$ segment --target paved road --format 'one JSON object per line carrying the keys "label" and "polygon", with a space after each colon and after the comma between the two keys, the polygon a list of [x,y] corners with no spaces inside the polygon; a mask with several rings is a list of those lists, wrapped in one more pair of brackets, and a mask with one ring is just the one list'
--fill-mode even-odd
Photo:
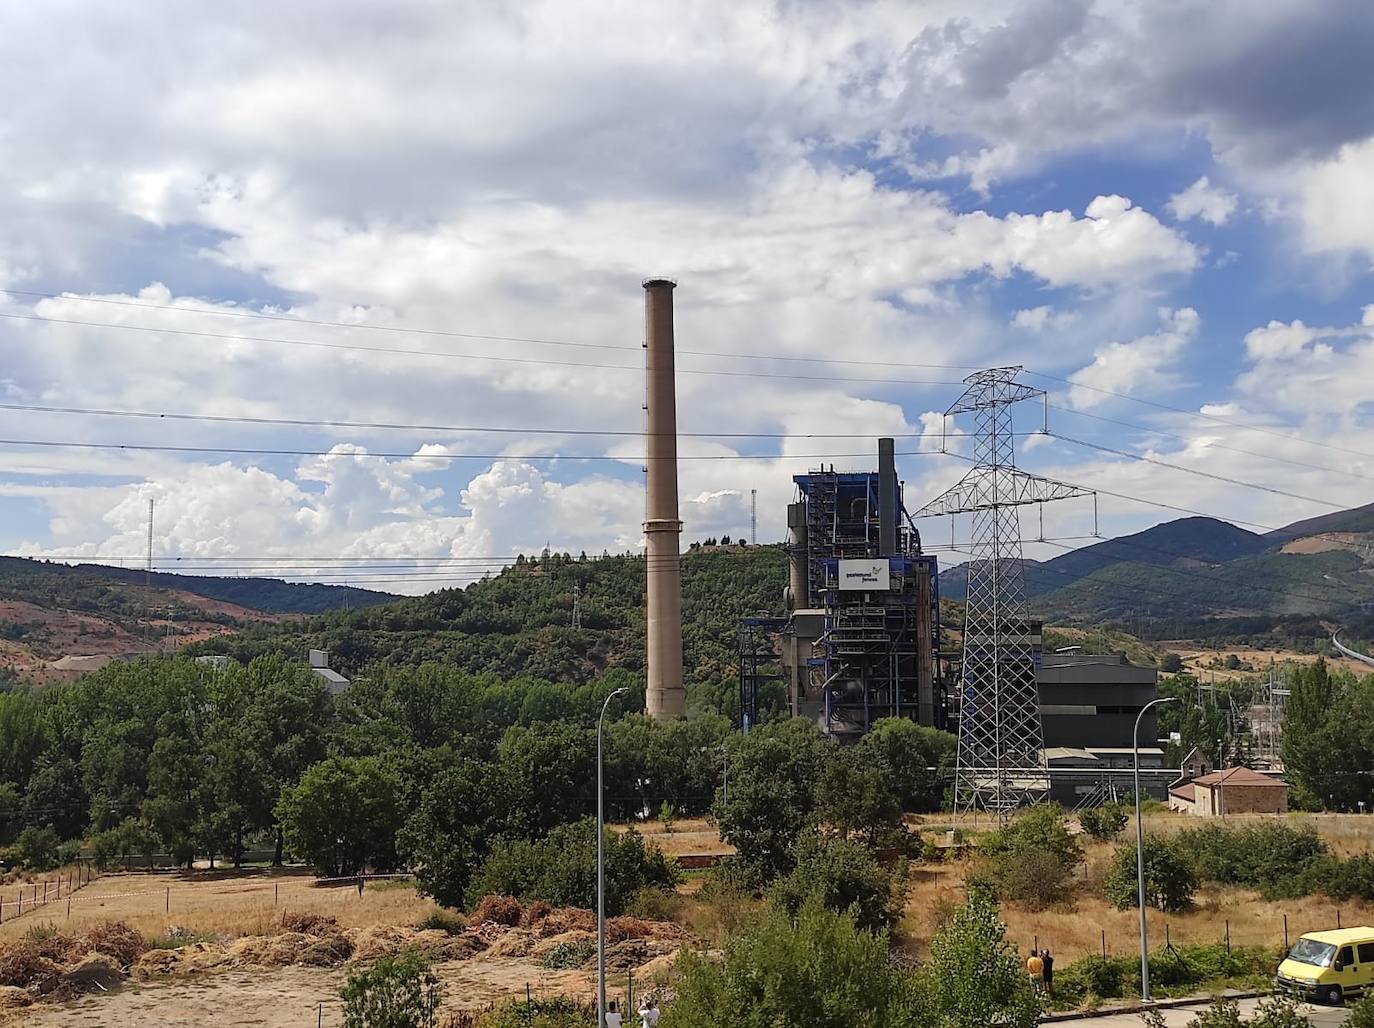
{"label": "paved road", "polygon": [[[1142,1028],[1142,1022],[1139,1014],[1119,1014],[1096,1018],[1091,1018],[1073,1022],[1063,1022],[1064,1028],[1080,1025],[1084,1028]],[[1301,1009],[1309,1018],[1315,1028],[1337,1028],[1345,1023],[1348,1011],[1344,1009],[1308,1006],[1304,1005]],[[1172,1028],[1184,1028],[1204,1007],[1191,1007],[1163,1011],[1166,1024]],[[1239,1003],[1242,1012],[1247,1016],[1254,1013],[1258,1000],[1244,1000]]]}

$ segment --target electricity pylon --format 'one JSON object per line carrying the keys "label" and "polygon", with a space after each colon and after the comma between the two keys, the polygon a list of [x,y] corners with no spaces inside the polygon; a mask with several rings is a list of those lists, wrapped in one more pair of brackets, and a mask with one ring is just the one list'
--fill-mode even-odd
{"label": "electricity pylon", "polygon": [[983,370],[965,378],[966,392],[944,413],[946,418],[970,412],[975,420],[973,467],[956,485],[915,514],[916,518],[972,513],[971,553],[968,574],[955,790],[955,812],[983,809],[1003,819],[1018,806],[1043,800],[1050,791],[1035,670],[1038,650],[1034,623],[1028,617],[1020,540],[1019,506],[1094,494],[1088,489],[1019,471],[1015,465],[1012,405],[1045,393],[1015,380],[1020,366]]}

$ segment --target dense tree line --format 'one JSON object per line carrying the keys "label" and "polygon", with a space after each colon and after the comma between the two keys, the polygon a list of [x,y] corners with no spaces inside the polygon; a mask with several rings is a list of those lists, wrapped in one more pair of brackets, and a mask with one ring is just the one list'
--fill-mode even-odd
{"label": "dense tree line", "polygon": [[1292,670],[1288,678],[1291,692],[1286,705],[1281,746],[1287,775],[1295,788],[1294,797],[1299,805],[1346,811],[1374,808],[1374,777],[1368,771],[1374,767],[1374,676],[1360,677],[1332,672],[1324,661]]}

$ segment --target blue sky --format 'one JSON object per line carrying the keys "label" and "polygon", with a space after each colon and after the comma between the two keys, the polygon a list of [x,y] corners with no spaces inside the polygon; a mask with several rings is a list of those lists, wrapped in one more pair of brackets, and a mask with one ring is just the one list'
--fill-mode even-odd
{"label": "blue sky", "polygon": [[[750,489],[758,490],[761,539],[780,538],[793,475],[822,460],[864,469],[876,435],[903,435],[898,451],[938,449],[940,418],[970,368],[1019,363],[1050,394],[1052,430],[1119,453],[1043,438],[1022,440],[1024,467],[1120,495],[1099,500],[1103,532],[1130,532],[1192,508],[1262,528],[1370,501],[1374,462],[1365,386],[1374,370],[1374,110],[1370,107],[1374,9],[1363,3],[1041,0],[1017,3],[677,4],[670,13],[629,3],[451,7],[300,2],[271,22],[209,2],[145,3],[133,11],[69,0],[61,8],[0,13],[0,86],[27,99],[0,119],[0,549],[140,563],[148,497],[156,497],[158,566],[269,571],[414,591],[478,576],[521,550],[636,550],[643,504],[640,468],[642,277],[677,278],[680,422],[682,442],[683,515],[689,540],[747,530]],[[963,473],[958,459],[915,455],[901,464],[913,510]],[[1046,511],[1047,533],[1077,537],[1092,527],[1089,504]],[[189,447],[185,450],[87,449],[76,443]],[[373,568],[426,567],[424,579]]]}

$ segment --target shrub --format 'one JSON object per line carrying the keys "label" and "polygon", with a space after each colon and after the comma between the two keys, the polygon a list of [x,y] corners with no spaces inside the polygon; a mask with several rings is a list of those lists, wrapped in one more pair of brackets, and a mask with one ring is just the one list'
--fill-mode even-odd
{"label": "shrub", "polygon": [[534,998],[528,1008],[524,1000],[514,1001],[495,1011],[480,1018],[476,1023],[481,1028],[593,1028],[596,1020],[595,1008],[566,997]]}
{"label": "shrub", "polygon": [[1068,832],[1061,809],[1051,804],[1032,808],[1016,818],[1004,828],[988,835],[981,848],[983,864],[973,875],[973,884],[997,898],[1018,901],[1033,909],[1044,909],[1071,896],[1073,869],[1082,856],[1080,847]]}
{"label": "shrub", "polygon": [[625,912],[634,917],[649,921],[675,921],[681,914],[681,900],[675,892],[656,887],[644,887],[635,891],[626,905]]}
{"label": "shrub", "polygon": [[853,840],[833,839],[812,835],[799,842],[796,866],[790,874],[776,883],[769,892],[770,898],[794,917],[809,898],[814,897],[825,907],[833,911],[850,911],[859,926],[871,931],[890,930],[899,916],[899,889],[903,874],[891,874],[879,864],[867,847]]}
{"label": "shrub", "polygon": [[424,917],[416,926],[421,930],[428,930],[435,929],[443,931],[451,935],[461,934],[467,927],[467,920],[459,913],[437,908]]}
{"label": "shrub", "polygon": [[596,941],[589,939],[560,942],[553,946],[540,961],[540,967],[553,970],[570,970],[579,968],[590,959],[596,956],[597,950]]}
{"label": "shrub", "polygon": [[1308,888],[1304,881],[1314,864],[1329,854],[1316,830],[1308,826],[1298,827],[1279,821],[1266,820],[1237,826],[1213,824],[1181,831],[1177,837],[1178,845],[1195,865],[1202,879],[1223,884],[1256,887],[1271,897],[1300,894]]}
{"label": "shrub", "polygon": [[930,1013],[930,1021],[945,1028],[984,1028],[990,1024],[1008,1028],[1031,1028],[1039,1023],[1040,1002],[1015,950],[1006,942],[1005,929],[992,898],[976,889],[971,891],[967,902],[939,929],[932,940],[930,960],[920,973],[922,1006]]}
{"label": "shrub", "polygon": [[1189,1028],[1244,1028],[1245,1022],[1241,1019],[1238,1004],[1233,1000],[1217,999],[1213,1004],[1189,1022]]}
{"label": "shrub", "polygon": [[720,961],[686,950],[679,959],[675,1001],[663,1011],[660,1028],[717,1028],[721,1025],[806,1025],[810,1028],[895,1028],[924,1022],[918,1015],[913,980],[889,961],[887,936],[864,931],[848,914],[829,911],[813,898],[805,903],[794,920],[781,908],[773,905],[727,941]]}
{"label": "shrub", "polygon": [[1079,815],[1079,822],[1085,833],[1095,840],[1103,841],[1115,838],[1124,828],[1128,820],[1125,809],[1119,804],[1111,803],[1095,808],[1084,809]]}
{"label": "shrub", "polygon": [[58,866],[60,840],[54,828],[50,825],[41,827],[30,825],[20,832],[16,841],[9,851],[10,859],[29,870],[41,872],[50,870]]}
{"label": "shrub", "polygon": [[1369,995],[1359,1000],[1350,1009],[1345,1028],[1374,1028],[1374,995]]}
{"label": "shrub", "polygon": [[1312,1028],[1312,1023],[1297,1007],[1292,1001],[1282,997],[1275,997],[1260,1001],[1255,1014],[1249,1021],[1250,1028]]}
{"label": "shrub", "polygon": [[[1180,846],[1173,839],[1145,839],[1144,850],[1145,903],[1167,912],[1177,912],[1188,908],[1199,883],[1197,871]],[[1120,910],[1138,906],[1137,851],[1134,844],[1117,846],[1104,886],[1105,898]]]}
{"label": "shrub", "polygon": [[344,1003],[344,1028],[435,1028],[441,996],[441,984],[422,955],[412,949],[380,959],[370,968],[351,973],[341,993]]}
{"label": "shrub", "polygon": [[[522,900],[543,900],[559,906],[594,907],[596,899],[596,831],[594,819],[587,819],[558,827],[540,841],[501,840],[494,844],[486,860],[473,877],[470,888],[473,895],[491,894],[517,897]],[[645,845],[641,836],[632,831],[623,834],[608,832],[604,836],[606,907],[607,915],[622,914],[632,894],[644,887],[671,888],[680,877],[675,862],[656,849]]]}

